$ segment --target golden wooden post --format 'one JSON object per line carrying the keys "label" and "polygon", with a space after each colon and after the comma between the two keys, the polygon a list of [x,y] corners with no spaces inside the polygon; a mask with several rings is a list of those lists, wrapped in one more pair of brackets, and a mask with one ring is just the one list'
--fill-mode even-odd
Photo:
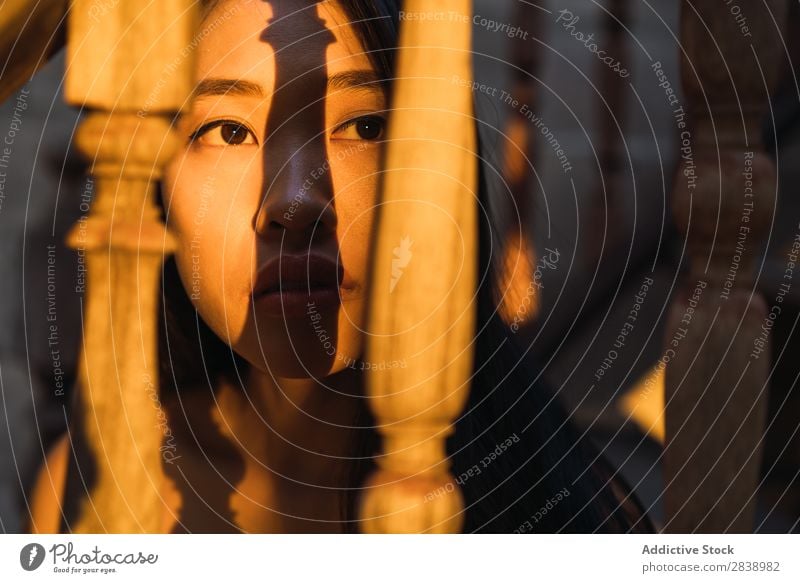
{"label": "golden wooden post", "polygon": [[[502,176],[512,203],[508,205],[509,210],[495,226],[504,234],[501,243],[497,293],[498,314],[514,331],[530,323],[537,316],[541,300],[538,292],[531,296],[531,283],[535,279],[536,254],[531,229],[534,193],[536,187],[533,160],[538,141],[530,121],[522,112],[522,106],[509,108],[504,134],[502,162]],[[512,87],[513,98],[532,111],[539,107],[540,80],[543,52],[536,39],[541,37],[546,13],[540,6],[518,1],[514,9],[514,25],[531,34],[531,37],[510,39]]]}
{"label": "golden wooden post", "polygon": [[769,95],[777,80],[781,51],[781,31],[776,29],[773,17],[782,27],[787,13],[785,0],[741,3],[742,19],[717,0],[684,0],[682,13],[683,73],[688,126],[682,129],[682,158],[672,202],[678,224],[686,240],[690,268],[670,309],[667,337],[668,364],[665,375],[666,435],[664,460],[666,532],[747,532],[752,531],[766,409],[770,350],[768,343],[756,348],[768,315],[765,301],[754,288],[754,263],[772,218],[776,194],[776,171],[761,142],[761,126]]}
{"label": "golden wooden post", "polygon": [[[383,438],[384,454],[378,458],[379,469],[368,482],[361,508],[362,530],[369,533],[459,532],[463,523],[461,495],[457,487],[426,502],[426,496],[451,483],[444,442],[468,395],[468,379],[472,370],[477,255],[476,142],[471,89],[471,3],[467,0],[444,0],[433,4],[424,0],[408,0],[404,3],[393,107],[388,132],[387,165],[374,242],[366,360],[379,370],[370,370],[367,377],[369,399]],[[405,359],[408,367],[380,370],[381,363]]]}
{"label": "golden wooden post", "polygon": [[68,524],[73,532],[159,532],[163,510],[159,489],[163,478],[160,450],[163,435],[158,411],[151,396],[157,385],[157,292],[163,254],[172,251],[172,242],[159,218],[153,198],[155,184],[177,143],[169,128],[172,114],[184,106],[192,87],[192,36],[197,25],[193,0],[144,3],[131,0],[101,3],[91,0],[73,0],[69,17],[66,101],[90,109],[76,136],[76,146],[90,160],[96,188],[90,216],[83,227],[75,226],[69,237],[69,245],[86,250],[87,276],[83,348],[79,363],[79,408],[96,473],[75,523]]}

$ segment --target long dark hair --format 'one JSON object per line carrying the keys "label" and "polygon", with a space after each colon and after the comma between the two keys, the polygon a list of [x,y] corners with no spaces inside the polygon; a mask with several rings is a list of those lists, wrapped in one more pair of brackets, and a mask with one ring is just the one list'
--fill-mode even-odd
{"label": "long dark hair", "polygon": [[[479,172],[479,201],[490,213],[480,213],[478,270],[482,280],[477,297],[477,331],[474,374],[468,403],[446,443],[452,471],[465,499],[464,532],[652,532],[652,526],[622,478],[614,473],[606,461],[577,430],[540,376],[540,370],[523,350],[496,310],[496,264],[501,235],[490,223],[491,210],[496,205],[489,195],[483,164]],[[210,330],[194,310],[181,283],[173,258],[165,262],[162,281],[162,315],[159,339],[162,391],[212,385],[224,377],[238,385],[248,364]],[[399,1],[390,0],[337,0],[363,44],[375,69],[386,79],[391,79],[399,21]],[[374,465],[371,458],[378,453],[380,439],[372,429],[356,442],[345,495],[343,520],[348,532],[358,532],[357,512],[360,488]],[[374,427],[375,421],[367,407],[363,406],[355,426]],[[212,0],[203,3],[206,15],[216,2]]]}

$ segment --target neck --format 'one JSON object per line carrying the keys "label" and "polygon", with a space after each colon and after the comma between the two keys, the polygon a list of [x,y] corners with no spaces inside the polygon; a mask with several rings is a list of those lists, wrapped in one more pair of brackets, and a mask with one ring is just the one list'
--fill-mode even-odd
{"label": "neck", "polygon": [[358,371],[348,368],[341,372],[319,379],[277,379],[250,366],[246,392],[254,404],[250,405],[262,419],[261,426],[266,442],[267,460],[263,460],[284,480],[288,480],[296,489],[298,481],[314,486],[340,487],[348,469],[347,458],[354,455],[353,449],[358,435],[354,427],[360,406],[364,406],[360,388],[361,377]]}
{"label": "neck", "polygon": [[[353,429],[359,407],[365,406],[359,399],[361,378],[353,369],[319,380],[274,380],[248,367],[244,390],[227,382],[222,382],[214,394],[207,391],[188,392],[179,399],[167,401],[179,462],[164,464],[170,479],[171,512],[180,512],[191,530],[221,529],[231,525],[220,521],[220,516],[227,517],[246,532],[339,532],[344,500],[343,490],[354,461],[346,459],[356,455],[355,446],[365,435]],[[194,504],[199,491],[200,498],[211,503]]]}

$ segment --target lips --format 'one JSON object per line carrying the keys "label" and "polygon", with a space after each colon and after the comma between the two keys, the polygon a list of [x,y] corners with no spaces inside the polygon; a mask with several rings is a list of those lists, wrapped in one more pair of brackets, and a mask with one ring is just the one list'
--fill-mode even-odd
{"label": "lips", "polygon": [[341,303],[341,296],[352,292],[354,285],[341,265],[322,255],[316,254],[282,255],[271,260],[259,271],[252,292],[254,302],[267,312],[275,315],[296,316],[308,313],[309,308],[320,309],[336,306]]}

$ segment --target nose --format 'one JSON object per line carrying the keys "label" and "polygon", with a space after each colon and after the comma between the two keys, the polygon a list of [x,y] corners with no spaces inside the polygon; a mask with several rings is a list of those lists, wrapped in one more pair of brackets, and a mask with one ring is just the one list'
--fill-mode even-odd
{"label": "nose", "polygon": [[293,247],[299,251],[308,247],[312,240],[323,239],[335,232],[337,219],[333,202],[333,190],[329,163],[323,144],[306,142],[305,146],[283,148],[289,155],[280,156],[266,148],[264,164],[266,181],[265,190],[255,221],[255,230],[261,237],[277,240],[284,248]]}

